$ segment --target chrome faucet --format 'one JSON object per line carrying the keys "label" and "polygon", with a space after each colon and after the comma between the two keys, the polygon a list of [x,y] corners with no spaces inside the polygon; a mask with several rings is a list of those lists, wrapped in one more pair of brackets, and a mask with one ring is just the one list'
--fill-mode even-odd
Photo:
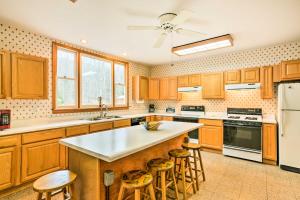
{"label": "chrome faucet", "polygon": [[106,111],[106,113],[103,112],[103,108],[106,107],[106,110],[107,110],[107,107],[106,105],[102,103],[102,97],[100,97],[102,96],[98,97],[99,106],[100,110],[100,118],[102,118],[106,116],[107,112],[108,111]]}

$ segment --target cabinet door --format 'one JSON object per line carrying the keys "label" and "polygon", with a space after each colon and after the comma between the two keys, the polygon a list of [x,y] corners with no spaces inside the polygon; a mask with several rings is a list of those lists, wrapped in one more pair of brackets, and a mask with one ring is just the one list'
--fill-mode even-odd
{"label": "cabinet door", "polygon": [[187,84],[191,87],[196,86],[200,86],[201,84],[201,75],[199,74],[192,74],[194,75],[189,75],[188,79],[189,77],[189,84]]}
{"label": "cabinet door", "polygon": [[0,98],[4,98],[10,96],[10,89],[11,85],[10,82],[11,78],[10,69],[10,58],[9,53],[5,52],[0,52]]}
{"label": "cabinet door", "polygon": [[65,162],[65,147],[58,143],[59,139],[53,139],[55,140],[50,140],[39,142],[28,144],[22,146],[22,151],[21,182],[25,182],[33,179],[48,173],[64,168]]}
{"label": "cabinet door", "polygon": [[113,128],[113,122],[100,122],[102,123],[98,123],[90,124],[90,132],[96,132],[100,131],[109,130]]}
{"label": "cabinet door", "polygon": [[168,80],[168,99],[173,100],[177,100],[178,96],[177,95],[177,88],[178,90],[177,83],[177,77],[169,77]]}
{"label": "cabinet door", "polygon": [[148,98],[149,91],[147,90],[149,89],[148,78],[143,76],[140,76],[140,85],[139,89],[140,97],[141,100],[147,100]]}
{"label": "cabinet door", "polygon": [[8,188],[15,185],[17,180],[17,176],[19,168],[19,160],[18,156],[19,150],[17,150],[21,147],[13,146],[15,147],[0,148],[0,174],[0,190]]}
{"label": "cabinet door", "polygon": [[280,65],[274,65],[273,68],[273,82],[280,82]]}
{"label": "cabinet door", "polygon": [[263,124],[263,158],[266,159],[274,161],[277,161],[277,136],[276,125],[274,124]]}
{"label": "cabinet door", "polygon": [[235,84],[240,83],[241,79],[241,71],[239,70],[235,70],[233,71],[229,71],[225,72],[224,77],[226,85],[227,84]]}
{"label": "cabinet door", "polygon": [[159,91],[160,95],[160,99],[164,100],[168,99],[168,85],[169,81],[168,78],[161,78],[160,81],[159,85],[160,87]]}
{"label": "cabinet door", "polygon": [[223,99],[224,97],[224,86],[223,73],[211,73],[209,74],[202,74],[202,88],[203,86],[202,92],[203,98],[208,99]]}
{"label": "cabinet door", "polygon": [[292,61],[285,61],[281,63],[281,80],[295,80],[300,79],[300,60],[294,60]]}
{"label": "cabinet door", "polygon": [[256,83],[260,82],[260,68],[256,67],[258,68],[246,68],[241,70],[241,82],[244,83]]}
{"label": "cabinet door", "polygon": [[167,116],[163,116],[162,119],[164,121],[173,121],[173,117]]}
{"label": "cabinet door", "polygon": [[262,67],[261,70],[261,98],[264,99],[272,99],[273,97],[273,67],[271,66],[267,67]]}
{"label": "cabinet door", "polygon": [[183,75],[185,76],[178,76],[178,87],[188,87],[189,85],[189,76],[187,75]]}
{"label": "cabinet door", "polygon": [[131,119],[126,119],[122,120],[118,120],[113,122],[113,124],[114,128],[118,128],[131,126]]}
{"label": "cabinet door", "polygon": [[19,99],[47,99],[48,91],[48,62],[46,58],[35,57],[27,55],[17,54],[13,53],[12,56],[12,98]]}
{"label": "cabinet door", "polygon": [[200,138],[199,136],[200,141],[199,141],[202,146],[208,148],[210,148],[218,150],[222,150],[223,144],[223,129],[222,127],[210,126],[204,126],[200,128]]}
{"label": "cabinet door", "polygon": [[67,127],[66,130],[66,136],[69,137],[79,135],[85,134],[89,133],[89,125],[81,125],[79,126]]}
{"label": "cabinet door", "polygon": [[159,98],[159,90],[160,92],[159,83],[159,79],[154,78],[150,78],[149,81],[149,99],[152,100],[158,100]]}

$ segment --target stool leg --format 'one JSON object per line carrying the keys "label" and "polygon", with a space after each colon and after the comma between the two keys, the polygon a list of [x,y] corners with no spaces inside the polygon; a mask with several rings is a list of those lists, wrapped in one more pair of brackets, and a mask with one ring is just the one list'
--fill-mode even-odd
{"label": "stool leg", "polygon": [[167,197],[166,192],[166,172],[165,171],[161,171],[161,186],[162,196],[162,200],[166,200],[166,195]]}
{"label": "stool leg", "polygon": [[189,160],[189,157],[188,157],[186,162],[187,162],[190,175],[193,189],[193,193],[195,194],[196,193],[196,189],[194,177],[193,176],[191,164]]}
{"label": "stool leg", "polygon": [[183,199],[185,200],[187,199],[186,188],[186,183],[185,170],[186,172],[185,167],[185,162],[183,158],[182,157],[180,166],[181,170],[182,181],[183,193]]}
{"label": "stool leg", "polygon": [[175,191],[176,199],[179,200],[178,188],[177,185],[174,171],[173,170],[172,168],[171,173],[171,174],[173,181]]}
{"label": "stool leg", "polygon": [[42,200],[42,193],[38,193],[37,196],[37,200]]}
{"label": "stool leg", "polygon": [[51,200],[51,192],[47,192],[46,195],[46,200]]}
{"label": "stool leg", "polygon": [[140,196],[141,198],[140,193],[140,189],[135,189],[134,196],[135,196],[134,200],[140,200],[141,199]]}
{"label": "stool leg", "polygon": [[151,200],[155,200],[156,198],[155,197],[155,193],[153,187],[153,186],[151,183],[148,187],[149,195],[150,193],[150,198]]}
{"label": "stool leg", "polygon": [[202,170],[203,181],[205,181],[206,180],[205,175],[203,164],[201,154],[200,149],[198,149],[198,155],[200,162],[201,172]]}
{"label": "stool leg", "polygon": [[197,160],[196,155],[197,157],[196,150],[193,150],[193,155],[194,165],[195,177],[196,183],[197,191],[199,191],[199,186],[198,173],[198,169]]}
{"label": "stool leg", "polygon": [[118,200],[122,200],[124,195],[125,189],[124,185],[121,183],[120,191],[119,192],[118,196]]}

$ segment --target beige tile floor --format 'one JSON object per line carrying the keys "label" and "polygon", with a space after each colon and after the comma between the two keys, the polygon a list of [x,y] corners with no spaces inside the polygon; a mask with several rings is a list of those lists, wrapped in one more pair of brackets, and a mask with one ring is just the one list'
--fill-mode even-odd
{"label": "beige tile floor", "polygon": [[[257,163],[223,156],[218,154],[203,152],[203,161],[207,180],[201,183],[200,190],[194,195],[190,197],[190,200],[267,200],[300,200],[300,174],[297,174],[280,170],[279,168],[275,166],[265,165]],[[0,198],[0,200],[35,200],[36,196],[30,187],[10,196],[4,198]],[[58,195],[54,200],[59,200],[61,199]]]}

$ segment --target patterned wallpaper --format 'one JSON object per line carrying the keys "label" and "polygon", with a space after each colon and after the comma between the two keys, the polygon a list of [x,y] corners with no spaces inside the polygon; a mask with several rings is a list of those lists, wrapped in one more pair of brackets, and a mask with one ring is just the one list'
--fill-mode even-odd
{"label": "patterned wallpaper", "polygon": [[[45,118],[52,117],[85,115],[91,113],[56,114],[52,114],[52,87],[51,89],[52,81],[52,42],[54,39],[49,38],[45,36],[34,33],[8,25],[0,23],[0,50],[5,50],[22,53],[38,56],[45,57],[49,58],[49,96],[47,100],[20,100],[4,99],[0,99],[0,109],[12,109],[12,119],[22,119]],[[150,72],[149,67],[140,65],[136,63],[130,62],[129,65],[129,101],[130,111],[138,113],[139,112],[144,112],[145,109],[147,109],[147,102],[143,104],[137,104],[131,100],[131,92],[132,84],[131,77],[134,75],[138,75],[149,76]],[[122,111],[116,111],[115,114],[129,113],[127,109]],[[87,49],[84,50],[96,53],[103,54],[102,52],[98,52]],[[115,56],[110,56],[121,60],[123,59]],[[64,43],[60,41],[56,42]],[[84,49],[80,47],[76,48]],[[92,114],[96,114],[95,112]]]}
{"label": "patterned wallpaper", "polygon": [[[294,42],[286,43],[268,47],[225,54],[215,56],[203,57],[184,62],[178,62],[171,66],[166,64],[166,65],[155,66],[151,68],[151,77],[175,76],[178,75],[198,73],[215,72],[250,67],[263,66],[276,64],[283,60],[300,59],[300,41],[296,41]],[[263,113],[268,114],[276,114],[277,101],[276,94],[272,100],[262,100],[260,97],[260,90],[241,90],[239,91],[226,91],[225,100],[206,100],[201,98],[201,93],[195,94],[186,94],[181,102],[169,101],[151,101],[156,105],[157,109],[164,109],[168,106],[172,106],[179,110],[181,105],[185,104],[188,105],[205,105],[207,111],[216,112],[225,112],[227,107],[258,107],[263,109]],[[275,94],[277,89],[275,85]]]}

